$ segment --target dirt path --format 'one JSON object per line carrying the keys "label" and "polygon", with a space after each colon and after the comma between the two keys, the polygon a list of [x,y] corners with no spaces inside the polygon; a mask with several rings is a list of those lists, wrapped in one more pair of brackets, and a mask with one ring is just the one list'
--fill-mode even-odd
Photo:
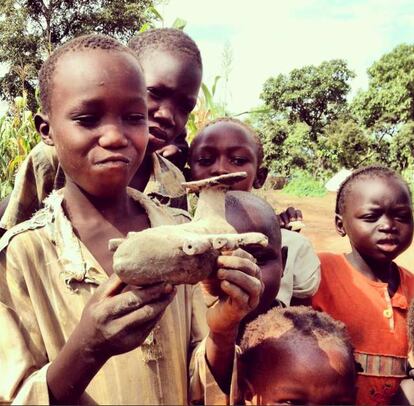
{"label": "dirt path", "polygon": [[[347,252],[350,248],[347,238],[342,238],[335,232],[334,221],[335,193],[329,193],[323,197],[299,197],[287,195],[279,191],[264,191],[259,194],[266,199],[276,210],[284,209],[290,206],[296,207],[301,209],[303,213],[306,226],[301,233],[310,239],[316,251]],[[414,271],[414,242],[409,249],[399,256],[396,262],[400,265]]]}

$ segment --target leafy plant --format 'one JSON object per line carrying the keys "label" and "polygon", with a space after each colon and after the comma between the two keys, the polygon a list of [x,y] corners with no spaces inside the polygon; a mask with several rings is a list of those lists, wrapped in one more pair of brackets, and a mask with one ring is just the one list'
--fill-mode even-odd
{"label": "leafy plant", "polygon": [[293,176],[291,181],[283,188],[283,192],[293,195],[300,196],[324,196],[327,192],[322,182],[322,181],[317,180],[311,175],[303,171],[298,171]]}
{"label": "leafy plant", "polygon": [[0,118],[0,177],[1,181],[0,186],[0,200],[12,191],[15,174],[18,167],[30,151],[40,140],[35,128],[34,120],[32,112],[27,109],[27,98],[25,94],[24,96],[15,98],[14,102],[10,110],[10,114],[7,114]]}
{"label": "leafy plant", "polygon": [[187,141],[191,142],[199,130],[203,128],[208,122],[217,118],[227,115],[225,108],[221,103],[216,102],[214,98],[216,93],[217,85],[221,77],[217,75],[210,90],[204,82],[201,86],[201,91],[198,98],[196,107],[190,115],[187,124]]}

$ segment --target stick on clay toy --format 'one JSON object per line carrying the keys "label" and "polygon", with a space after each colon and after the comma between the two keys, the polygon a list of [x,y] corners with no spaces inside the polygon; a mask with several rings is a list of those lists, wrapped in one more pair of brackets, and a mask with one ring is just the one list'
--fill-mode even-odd
{"label": "stick on clay toy", "polygon": [[109,249],[114,250],[113,267],[115,272],[124,283],[136,285],[146,285],[163,281],[173,284],[194,284],[205,279],[213,272],[217,258],[222,250],[231,250],[251,244],[259,244],[266,247],[268,242],[266,235],[256,232],[239,234],[225,219],[225,194],[231,185],[246,177],[245,171],[217,176],[183,184],[188,192],[199,193],[198,203],[193,220],[188,223],[176,225],[165,225],[148,229],[138,232],[130,232],[125,239],[113,239],[109,241]]}

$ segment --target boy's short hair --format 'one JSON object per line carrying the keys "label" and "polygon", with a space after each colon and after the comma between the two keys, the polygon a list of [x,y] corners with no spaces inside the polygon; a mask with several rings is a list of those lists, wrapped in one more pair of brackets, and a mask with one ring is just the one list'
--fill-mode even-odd
{"label": "boy's short hair", "polygon": [[289,331],[293,331],[298,334],[298,339],[310,337],[316,338],[319,342],[328,341],[332,341],[345,348],[353,363],[353,348],[350,337],[345,326],[342,322],[335,320],[327,314],[305,306],[296,306],[285,308],[273,308],[265,314],[260,315],[254,320],[248,324],[241,340],[242,359],[246,357],[252,351],[256,351],[263,344],[267,342],[274,342],[285,333]]}
{"label": "boy's short hair", "polygon": [[335,209],[335,213],[341,215],[344,213],[346,196],[350,193],[354,184],[359,180],[364,178],[375,179],[373,178],[388,179],[393,178],[401,182],[405,185],[411,198],[411,191],[407,183],[398,173],[391,169],[387,167],[380,165],[370,165],[356,170],[342,182],[337,192]]}
{"label": "boy's short hair", "polygon": [[275,238],[281,244],[281,235],[280,224],[273,208],[266,200],[250,192],[244,191],[235,191],[231,190],[226,193],[225,200],[225,204],[226,210],[231,209],[236,211],[239,213],[243,213],[246,207],[252,207],[262,213],[267,220],[264,226],[266,235],[271,238]]}
{"label": "boy's short hair", "polygon": [[202,70],[202,60],[198,45],[192,40],[193,39],[181,30],[173,28],[158,28],[148,30],[133,37],[128,43],[129,48],[135,52],[139,59],[148,52],[156,50],[170,51],[172,54],[179,53],[189,56]]}
{"label": "boy's short hair", "polygon": [[53,88],[53,77],[58,63],[62,56],[63,56],[70,52],[74,52],[97,49],[111,51],[127,52],[136,58],[136,55],[127,47],[112,37],[100,34],[90,34],[77,37],[56,48],[43,64],[39,72],[39,84],[41,108],[43,112],[47,114],[50,113],[51,107],[51,95]]}
{"label": "boy's short hair", "polygon": [[[221,117],[213,120],[209,122],[200,130],[196,136],[193,141],[194,142],[198,135],[202,134],[205,129],[213,125],[221,122],[233,124],[242,127],[247,133],[251,135],[254,142],[257,147],[258,168],[262,165],[264,157],[264,153],[263,146],[262,142],[258,134],[253,127],[242,121],[238,119],[230,117]],[[191,150],[190,152],[191,155]],[[191,149],[191,145],[190,148]]]}

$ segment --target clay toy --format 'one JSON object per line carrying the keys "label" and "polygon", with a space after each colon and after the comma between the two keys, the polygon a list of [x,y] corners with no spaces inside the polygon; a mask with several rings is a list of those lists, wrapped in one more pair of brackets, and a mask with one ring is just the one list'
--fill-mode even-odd
{"label": "clay toy", "polygon": [[216,260],[222,250],[231,250],[251,244],[259,244],[265,247],[268,242],[266,236],[257,232],[239,234],[225,219],[225,193],[232,184],[246,177],[245,171],[213,177],[198,181],[183,183],[188,192],[199,192],[199,197],[197,207],[192,221],[187,223],[175,225],[165,225],[148,229],[138,232],[130,232],[125,239],[114,239],[109,241],[109,248],[114,251],[113,262],[113,268],[116,274],[126,283],[136,285],[146,285],[163,281],[173,284],[194,284],[207,278],[215,269]]}

